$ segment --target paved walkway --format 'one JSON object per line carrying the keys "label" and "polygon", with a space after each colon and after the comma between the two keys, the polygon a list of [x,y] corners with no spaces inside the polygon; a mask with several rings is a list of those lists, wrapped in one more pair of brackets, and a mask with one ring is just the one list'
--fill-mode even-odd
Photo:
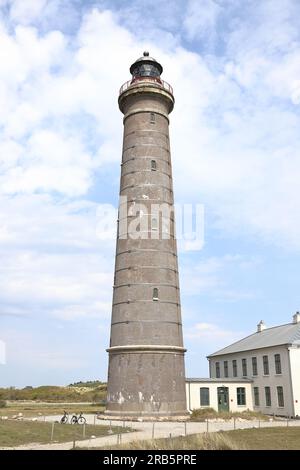
{"label": "paved walkway", "polygon": [[[199,433],[210,432],[227,431],[235,429],[242,429],[272,427],[300,426],[300,420],[260,421],[255,420],[251,421],[237,419],[223,422],[181,422],[139,422],[117,421],[112,421],[112,426],[123,426],[131,428],[134,431],[121,434],[121,442],[126,443],[137,440],[143,440],[155,438],[172,437]],[[120,435],[109,435],[80,441],[76,441],[76,447],[82,447],[89,448],[114,446],[120,442]],[[41,444],[27,444],[13,448],[20,450],[70,450],[73,446],[73,442],[67,442],[63,443]],[[109,421],[96,419],[93,415],[85,415],[88,424],[109,425]],[[61,416],[47,416],[46,421],[51,422],[60,420]],[[38,419],[44,420],[43,417]]]}

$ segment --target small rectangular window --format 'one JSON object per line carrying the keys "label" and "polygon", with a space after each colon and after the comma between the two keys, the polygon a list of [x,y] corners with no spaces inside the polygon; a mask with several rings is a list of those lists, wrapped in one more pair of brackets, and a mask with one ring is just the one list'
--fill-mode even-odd
{"label": "small rectangular window", "polygon": [[244,387],[238,387],[237,390],[237,404],[241,406],[245,406],[246,404],[246,391]]}
{"label": "small rectangular window", "polygon": [[228,361],[224,361],[224,377],[228,377]]}
{"label": "small rectangular window", "polygon": [[150,123],[153,124],[155,123],[155,113],[150,113]]}
{"label": "small rectangular window", "polygon": [[156,160],[151,160],[151,169],[152,171],[156,171],[157,167]]}
{"label": "small rectangular window", "polygon": [[158,299],[159,301],[158,292],[158,288],[153,288],[153,300],[157,301]]}
{"label": "small rectangular window", "polygon": [[271,406],[271,392],[270,387],[265,387],[265,398],[266,406]]}
{"label": "small rectangular window", "polygon": [[158,229],[158,221],[156,217],[153,217],[151,220],[151,228],[153,231],[157,231]]}
{"label": "small rectangular window", "polygon": [[233,377],[237,377],[237,360],[233,360],[232,362],[233,372]]}
{"label": "small rectangular window", "polygon": [[281,359],[280,354],[275,354],[275,373],[277,374],[281,374],[282,372],[281,363]]}
{"label": "small rectangular window", "polygon": [[264,375],[269,375],[269,364],[268,357],[269,356],[265,355],[263,357],[263,369]]}
{"label": "small rectangular window", "polygon": [[207,387],[201,387],[200,390],[200,406],[209,406],[210,404],[209,388]]}
{"label": "small rectangular window", "polygon": [[256,406],[260,406],[259,393],[259,389],[258,387],[254,387],[254,405]]}
{"label": "small rectangular window", "polygon": [[258,374],[257,363],[257,359],[256,357],[252,357],[252,372],[253,376],[257,376]]}
{"label": "small rectangular window", "polygon": [[218,362],[216,362],[216,378],[220,378],[220,363]]}
{"label": "small rectangular window", "polygon": [[278,406],[279,407],[284,407],[284,397],[283,388],[282,386],[278,386],[277,389]]}
{"label": "small rectangular window", "polygon": [[247,376],[247,359],[242,359],[242,374],[243,376]]}

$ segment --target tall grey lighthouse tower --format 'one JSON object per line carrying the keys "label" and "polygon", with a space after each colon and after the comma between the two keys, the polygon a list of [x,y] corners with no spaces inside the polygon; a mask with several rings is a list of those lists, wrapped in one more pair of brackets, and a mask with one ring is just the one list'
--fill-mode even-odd
{"label": "tall grey lighthouse tower", "polygon": [[183,344],[177,254],[175,231],[173,190],[169,135],[169,113],[173,110],[174,100],[172,87],[160,78],[163,67],[146,53],[130,66],[132,79],[121,87],[119,98],[119,107],[124,116],[124,129],[121,171],[120,195],[110,345],[108,349],[109,357],[107,414],[118,416],[170,416],[186,414],[184,355],[185,351]]}

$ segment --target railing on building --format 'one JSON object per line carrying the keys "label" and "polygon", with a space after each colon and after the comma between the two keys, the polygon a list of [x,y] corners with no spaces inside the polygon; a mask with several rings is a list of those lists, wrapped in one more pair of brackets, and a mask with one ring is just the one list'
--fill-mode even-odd
{"label": "railing on building", "polygon": [[130,80],[126,82],[122,85],[120,89],[119,94],[121,94],[129,88],[135,85],[140,83],[138,82],[144,82],[151,83],[164,89],[173,95],[173,89],[171,85],[165,81],[160,79],[154,79],[147,77],[142,77],[144,78]]}

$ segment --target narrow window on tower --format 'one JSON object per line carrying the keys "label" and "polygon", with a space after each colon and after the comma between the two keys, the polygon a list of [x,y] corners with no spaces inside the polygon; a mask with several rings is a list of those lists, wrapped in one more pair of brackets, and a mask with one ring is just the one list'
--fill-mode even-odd
{"label": "narrow window on tower", "polygon": [[150,122],[151,124],[155,124],[155,113],[150,113]]}
{"label": "narrow window on tower", "polygon": [[155,160],[151,160],[151,169],[152,171],[156,171],[157,167],[157,165]]}
{"label": "narrow window on tower", "polygon": [[157,301],[159,300],[158,293],[158,288],[153,288],[153,301]]}
{"label": "narrow window on tower", "polygon": [[158,229],[158,221],[156,217],[154,217],[152,218],[151,227],[153,231],[157,231]]}

